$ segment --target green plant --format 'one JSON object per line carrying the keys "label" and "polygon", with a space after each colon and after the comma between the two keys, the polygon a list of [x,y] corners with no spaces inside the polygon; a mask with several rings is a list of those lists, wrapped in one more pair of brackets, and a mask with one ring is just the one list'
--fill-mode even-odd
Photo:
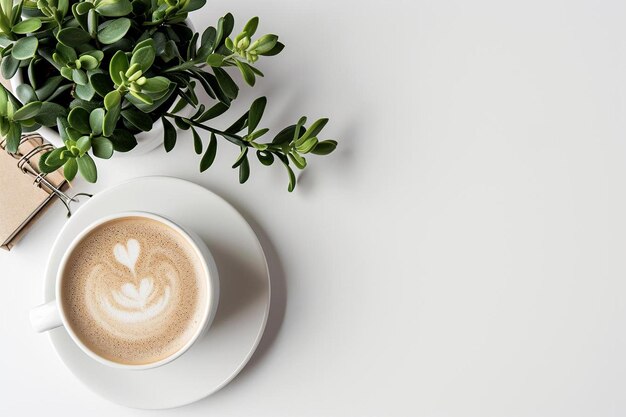
{"label": "green plant", "polygon": [[[177,128],[191,131],[195,152],[201,154],[200,171],[208,169],[215,159],[219,137],[237,146],[241,151],[233,167],[239,170],[239,182],[244,183],[250,176],[250,157],[251,151],[263,165],[272,165],[277,159],[286,168],[289,178],[289,192],[295,188],[296,181],[292,166],[302,170],[307,166],[306,154],[327,155],[335,149],[337,141],[317,139],[328,119],[319,119],[306,128],[306,117],[283,129],[269,141],[261,141],[269,130],[259,127],[267,102],[265,96],[255,100],[247,111],[226,129],[216,129],[207,123],[225,113],[238,95],[239,87],[228,71],[234,67],[249,86],[254,86],[257,77],[264,75],[255,65],[260,57],[277,55],[284,47],[276,35],[268,34],[255,38],[259,22],[258,18],[251,19],[236,36],[231,37],[235,24],[233,15],[227,14],[201,34],[191,30],[185,22],[189,13],[204,6],[206,0],[21,0],[0,0],[0,72],[7,80],[23,70],[25,82],[14,93],[0,88],[0,134],[5,138],[7,151],[16,152],[21,133],[44,126],[56,128],[65,144],[41,157],[40,168],[46,173],[62,167],[66,178],[71,181],[79,172],[87,181],[96,182],[97,174],[94,158],[109,158],[116,152],[129,152],[137,145],[137,133],[150,131],[159,120],[163,123],[165,151],[170,152],[177,143]],[[202,88],[214,102],[208,105],[199,103],[197,88]]]}

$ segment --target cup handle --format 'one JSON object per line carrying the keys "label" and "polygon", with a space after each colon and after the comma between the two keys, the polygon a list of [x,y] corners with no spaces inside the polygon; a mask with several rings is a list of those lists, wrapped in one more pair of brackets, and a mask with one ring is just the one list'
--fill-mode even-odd
{"label": "cup handle", "polygon": [[56,300],[44,304],[33,308],[30,312],[30,322],[34,330],[40,333],[62,326],[62,322],[58,306]]}

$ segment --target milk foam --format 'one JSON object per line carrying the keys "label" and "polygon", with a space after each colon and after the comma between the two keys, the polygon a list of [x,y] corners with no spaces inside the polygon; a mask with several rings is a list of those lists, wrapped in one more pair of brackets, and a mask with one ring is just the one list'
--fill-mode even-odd
{"label": "milk foam", "polygon": [[[171,269],[167,277],[167,283],[162,290],[163,294],[159,297],[160,289],[156,288],[152,277],[141,278],[138,286],[131,282],[123,283],[119,291],[112,289],[111,294],[113,300],[106,294],[97,294],[98,307],[88,304],[92,314],[98,316],[105,314],[109,318],[101,317],[103,321],[110,321],[106,319],[113,319],[123,323],[137,323],[146,322],[165,312],[170,299],[171,292],[170,285],[180,280],[175,270]],[[135,239],[129,239],[125,246],[119,243],[115,245],[114,250],[115,259],[131,271],[133,278],[137,278],[135,266],[141,252],[141,244]],[[150,302],[157,297],[156,301]]]}
{"label": "milk foam", "polygon": [[85,237],[71,257],[65,272],[61,297],[72,328],[83,343],[100,355],[111,360],[124,363],[149,363],[170,355],[184,345],[201,319],[202,313],[198,308],[200,301],[206,294],[205,281],[201,279],[203,272],[192,248],[177,232],[158,222],[142,218],[129,218],[122,220],[116,220],[101,226]]}

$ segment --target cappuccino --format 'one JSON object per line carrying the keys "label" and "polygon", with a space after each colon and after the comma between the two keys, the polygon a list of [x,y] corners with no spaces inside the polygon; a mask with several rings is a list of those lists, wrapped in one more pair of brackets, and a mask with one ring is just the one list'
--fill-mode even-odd
{"label": "cappuccino", "polygon": [[113,220],[101,224],[84,236],[70,255],[62,274],[60,298],[69,326],[81,342],[91,351],[109,361],[127,365],[143,365],[158,362],[178,352],[193,337],[206,314],[207,277],[195,248],[176,230],[161,222],[149,218],[132,216]]}

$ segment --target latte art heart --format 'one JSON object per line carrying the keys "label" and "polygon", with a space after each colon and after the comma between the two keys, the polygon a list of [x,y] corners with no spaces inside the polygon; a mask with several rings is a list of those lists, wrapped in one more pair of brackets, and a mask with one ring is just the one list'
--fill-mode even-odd
{"label": "latte art heart", "polygon": [[154,302],[149,304],[153,294],[154,284],[150,278],[145,278],[141,280],[139,290],[132,283],[127,283],[122,286],[121,291],[113,291],[112,295],[115,305],[107,296],[101,296],[99,301],[103,310],[107,312],[110,316],[122,322],[129,323],[136,323],[149,320],[160,314],[165,310],[170,298],[170,287],[166,285],[163,295]]}
{"label": "latte art heart", "polygon": [[99,355],[118,362],[134,364],[151,362],[174,352],[184,344],[201,321],[200,300],[206,297],[206,284],[202,277],[204,273],[193,248],[179,233],[159,222],[143,218],[128,217],[101,225],[84,238],[69,260],[61,297],[67,309],[72,328],[82,342]]}
{"label": "latte art heart", "polygon": [[129,239],[125,246],[119,243],[115,245],[114,250],[114,255],[117,261],[131,270],[132,273],[135,274],[135,266],[141,250],[139,242],[135,239]]}

